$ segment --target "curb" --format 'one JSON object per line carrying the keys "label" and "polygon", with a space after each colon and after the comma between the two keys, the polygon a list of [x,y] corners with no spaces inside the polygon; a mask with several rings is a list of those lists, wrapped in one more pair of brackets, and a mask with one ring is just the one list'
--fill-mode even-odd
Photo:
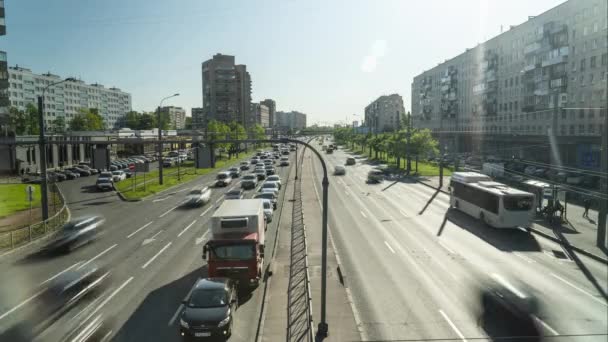
{"label": "curb", "polygon": [[128,202],[138,202],[143,200],[141,199],[129,199],[125,197],[123,193],[119,191],[115,189],[114,189],[119,198],[123,201]]}
{"label": "curb", "polygon": [[[544,232],[535,228],[530,228],[532,232],[538,235],[548,239],[561,245],[565,247],[571,248],[573,250],[588,257],[604,264],[608,265],[608,258],[604,257],[575,246],[567,242],[562,240],[555,236]],[[431,185],[419,180],[415,180],[419,183],[431,188],[439,191],[445,194],[450,194],[443,190],[435,188]]]}

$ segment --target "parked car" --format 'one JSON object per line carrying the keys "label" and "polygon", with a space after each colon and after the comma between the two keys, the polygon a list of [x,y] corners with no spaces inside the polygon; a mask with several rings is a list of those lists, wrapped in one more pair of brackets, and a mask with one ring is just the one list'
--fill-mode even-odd
{"label": "parked car", "polygon": [[281,189],[282,185],[281,181],[280,176],[275,174],[276,175],[271,175],[267,177],[266,181],[269,182],[274,182],[278,184],[279,189]]}
{"label": "parked car", "polygon": [[91,172],[83,169],[81,168],[76,167],[72,167],[67,169],[71,171],[72,172],[77,173],[81,176],[90,176],[91,174]]}
{"label": "parked car", "polygon": [[259,199],[266,199],[270,200],[273,206],[273,210],[277,208],[277,196],[273,193],[275,192],[263,192],[255,195],[254,198]]}
{"label": "parked car", "polygon": [[97,181],[96,182],[96,188],[101,191],[113,190],[113,183],[112,178],[110,178],[98,177]]}
{"label": "parked car", "polygon": [[237,167],[232,167],[228,169],[228,173],[229,172],[231,177],[233,178],[237,178],[240,177],[241,173],[240,169]]}
{"label": "parked car", "polygon": [[114,182],[118,182],[126,179],[126,175],[124,171],[120,170],[115,170],[117,171],[112,171],[112,179]]}
{"label": "parked car", "polygon": [[249,170],[250,168],[250,163],[246,161],[244,161],[240,163],[240,170]]}
{"label": "parked car", "polygon": [[216,177],[216,181],[215,185],[219,187],[223,187],[228,185],[231,183],[232,179],[232,178],[229,172],[219,172]]}
{"label": "parked car", "polygon": [[346,169],[342,166],[338,166],[340,165],[336,166],[335,165],[334,174],[335,175],[345,175],[346,173]]}
{"label": "parked car", "polygon": [[346,161],[346,165],[355,165],[356,163],[356,159],[352,157],[348,157]]}
{"label": "parked car", "polygon": [[229,278],[200,278],[195,284],[188,297],[183,300],[184,309],[182,311],[180,317],[180,334],[184,339],[201,338],[220,338],[225,339],[231,336],[233,323],[233,315],[238,307],[238,296],[235,285]]}
{"label": "parked car", "polygon": [[236,188],[232,190],[225,193],[225,197],[223,197],[227,200],[238,200],[243,198],[243,189],[239,188]]}
{"label": "parked car", "polygon": [[100,216],[89,216],[86,217],[74,219],[64,225],[59,235],[44,247],[42,251],[49,252],[69,252],[77,248],[93,241],[97,236],[105,220]]}
{"label": "parked car", "polygon": [[258,179],[256,175],[252,174],[248,174],[243,177],[241,181],[241,188],[244,189],[252,189],[256,187],[258,182]]}
{"label": "parked car", "polygon": [[186,198],[183,203],[184,206],[201,206],[209,202],[211,197],[211,190],[207,187],[200,188],[196,188],[191,190],[186,196]]}
{"label": "parked car", "polygon": [[96,169],[92,168],[87,165],[79,165],[79,168],[89,171],[91,175],[97,174],[99,171]]}
{"label": "parked car", "polygon": [[61,182],[67,179],[66,175],[60,172],[53,171],[49,171],[48,173],[47,171],[47,178],[49,181],[56,182]]}
{"label": "parked car", "polygon": [[68,180],[72,180],[80,177],[80,175],[78,174],[76,174],[68,170],[64,170],[56,173],[63,173],[65,175]]}

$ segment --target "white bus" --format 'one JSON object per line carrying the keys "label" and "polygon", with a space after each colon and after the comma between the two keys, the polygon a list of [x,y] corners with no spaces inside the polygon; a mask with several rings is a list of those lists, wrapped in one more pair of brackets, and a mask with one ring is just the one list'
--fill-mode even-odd
{"label": "white bus", "polygon": [[450,185],[450,206],[480,220],[488,225],[497,228],[514,228],[521,227],[529,229],[531,220],[533,216],[535,207],[535,198],[534,194],[516,189],[494,181],[489,177],[483,174],[474,172],[456,172],[452,174]]}

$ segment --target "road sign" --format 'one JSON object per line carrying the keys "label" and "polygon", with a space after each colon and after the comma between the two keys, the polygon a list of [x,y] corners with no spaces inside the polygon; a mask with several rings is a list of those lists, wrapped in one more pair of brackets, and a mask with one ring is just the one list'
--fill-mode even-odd
{"label": "road sign", "polygon": [[25,190],[28,197],[28,201],[31,202],[33,201],[33,192],[34,194],[35,189],[32,185],[28,185]]}

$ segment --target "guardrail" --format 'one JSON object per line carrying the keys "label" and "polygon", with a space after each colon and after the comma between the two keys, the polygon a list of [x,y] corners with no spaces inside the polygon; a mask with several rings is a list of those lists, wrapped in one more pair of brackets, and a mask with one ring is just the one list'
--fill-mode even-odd
{"label": "guardrail", "polygon": [[[287,331],[287,342],[296,342],[306,341],[311,342],[314,340],[314,333],[312,311],[312,300],[309,273],[309,267],[307,257],[307,244],[306,229],[304,223],[301,186],[301,177],[294,182],[294,191],[291,234],[291,247],[287,313],[288,322]],[[304,154],[304,149],[302,149],[299,167],[301,170]]]}
{"label": "guardrail", "polygon": [[69,211],[66,204],[63,195],[57,186],[54,183],[49,186],[51,188],[48,194],[58,193],[62,208],[47,220],[21,228],[6,232],[0,233],[0,251],[7,250],[22,246],[33,241],[43,237],[50,233],[56,231],[63,226],[69,217]]}

